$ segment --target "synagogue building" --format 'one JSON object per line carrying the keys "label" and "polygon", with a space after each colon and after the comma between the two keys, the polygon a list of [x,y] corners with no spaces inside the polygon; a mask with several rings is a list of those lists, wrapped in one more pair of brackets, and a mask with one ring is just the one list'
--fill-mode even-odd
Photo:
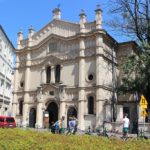
{"label": "synagogue building", "polygon": [[13,110],[12,112],[16,119],[18,124],[25,127],[27,126],[31,127],[42,128],[44,127],[44,118],[47,113],[49,124],[51,124],[59,119],[63,116],[65,117],[65,124],[66,128],[70,116],[75,116],[78,120],[78,128],[85,131],[89,126],[93,129],[100,128],[103,126],[103,122],[106,121],[111,122],[116,121],[120,122],[123,117],[123,111],[127,111],[134,121],[134,104],[129,102],[134,98],[127,97],[123,99],[123,96],[120,101],[115,90],[118,82],[121,82],[121,72],[120,65],[123,58],[134,52],[135,46],[136,44],[132,41],[123,43],[119,43],[102,28],[102,10],[98,7],[95,11],[95,18],[93,22],[88,22],[84,10],[79,15],[79,23],[69,22],[61,19],[61,10],[57,8],[53,10],[53,16],[52,20],[36,33],[32,25],[29,29],[29,33],[27,38],[25,39],[22,31],[18,32],[17,47],[15,50],[16,54],[16,64],[14,81],[15,81],[14,87]]}

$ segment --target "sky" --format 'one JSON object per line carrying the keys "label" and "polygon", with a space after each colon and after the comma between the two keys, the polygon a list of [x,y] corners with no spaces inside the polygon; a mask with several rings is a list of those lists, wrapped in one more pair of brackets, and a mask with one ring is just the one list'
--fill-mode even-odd
{"label": "sky", "polygon": [[[106,22],[112,16],[108,12],[110,4],[106,1],[108,0],[0,0],[0,23],[12,43],[13,43],[14,47],[16,47],[17,35],[20,29],[24,32],[24,36],[27,37],[29,27],[32,25],[34,28],[36,32],[51,21],[52,19],[52,10],[60,5],[60,7],[62,14],[62,20],[64,20],[74,22],[79,22],[79,15],[82,9],[84,10],[87,16],[87,21],[94,21],[95,19],[95,14],[94,10],[96,9],[97,4],[100,4],[103,11],[103,21]],[[120,38],[117,34],[118,33],[111,33],[111,29],[110,29],[104,25],[103,24],[103,28],[119,42],[125,41],[128,39],[124,38]]]}

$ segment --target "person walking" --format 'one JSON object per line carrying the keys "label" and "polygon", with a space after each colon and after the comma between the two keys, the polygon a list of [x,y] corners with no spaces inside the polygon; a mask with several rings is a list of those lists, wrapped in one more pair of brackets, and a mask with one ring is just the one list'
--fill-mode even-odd
{"label": "person walking", "polygon": [[75,124],[73,134],[76,134],[77,130],[78,121],[76,117],[74,115],[73,117],[74,122],[75,120]]}
{"label": "person walking", "polygon": [[69,135],[74,133],[75,125],[75,119],[74,121],[73,117],[68,118],[70,119],[69,122],[69,127],[68,131],[66,135]]}
{"label": "person walking", "polygon": [[60,121],[59,128],[59,132],[60,134],[64,134],[65,132],[65,117],[63,115]]}
{"label": "person walking", "polygon": [[128,133],[129,129],[130,121],[128,117],[128,114],[125,114],[123,120],[123,138],[127,139],[128,137]]}

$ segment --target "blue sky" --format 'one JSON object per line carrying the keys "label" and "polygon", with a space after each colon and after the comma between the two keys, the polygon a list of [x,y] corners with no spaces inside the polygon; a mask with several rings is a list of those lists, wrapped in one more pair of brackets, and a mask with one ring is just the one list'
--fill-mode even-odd
{"label": "blue sky", "polygon": [[[105,23],[111,16],[108,12],[109,6],[109,5],[106,0],[0,0],[0,23],[4,29],[10,40],[11,40],[15,47],[16,47],[17,34],[20,29],[22,29],[24,33],[25,37],[27,37],[28,29],[32,24],[36,31],[37,31],[47,24],[49,22],[52,20],[52,10],[58,6],[58,4],[60,4],[60,8],[62,12],[62,19],[65,20],[73,22],[79,22],[79,15],[81,11],[81,9],[84,9],[86,13],[88,22],[89,21],[94,21],[95,17],[95,12],[93,11],[97,8],[96,7],[97,4],[101,4],[101,6],[103,10],[103,19]],[[116,33],[113,37],[119,41],[124,41],[127,39],[122,38],[118,38],[117,34]],[[112,35],[111,30],[104,26],[103,27]]]}

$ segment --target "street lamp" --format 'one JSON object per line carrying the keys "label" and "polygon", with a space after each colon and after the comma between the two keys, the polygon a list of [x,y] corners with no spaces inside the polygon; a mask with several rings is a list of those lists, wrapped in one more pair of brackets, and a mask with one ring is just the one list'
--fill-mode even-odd
{"label": "street lamp", "polygon": [[117,109],[116,111],[116,99],[115,95],[116,89],[115,91],[116,86],[115,88],[115,81],[116,83],[115,78],[115,68],[114,55],[114,45],[112,48],[112,121],[116,122],[116,117],[117,119],[116,113]]}
{"label": "street lamp", "polygon": [[134,93],[135,107],[135,112],[136,116],[135,120],[135,124],[134,129],[135,127],[135,132],[138,136],[138,93],[136,92]]}

